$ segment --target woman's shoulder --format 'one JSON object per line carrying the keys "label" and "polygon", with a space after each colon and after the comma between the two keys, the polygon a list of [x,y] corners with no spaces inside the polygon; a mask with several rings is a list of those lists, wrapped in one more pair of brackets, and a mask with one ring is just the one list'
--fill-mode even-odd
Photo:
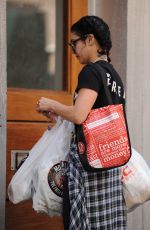
{"label": "woman's shoulder", "polygon": [[84,74],[89,73],[95,74],[94,69],[93,71],[92,63],[87,63],[89,64],[84,65],[79,74],[80,75]]}
{"label": "woman's shoulder", "polygon": [[100,71],[99,73],[98,70],[97,66],[98,66],[104,70],[105,71],[106,71],[110,70],[112,73],[112,69],[114,72],[115,70],[112,64],[109,63],[105,61],[101,60],[102,61],[98,61],[93,63],[91,62],[85,65],[82,69],[79,74],[79,76],[82,75],[89,73],[96,76],[99,75]]}
{"label": "woman's shoulder", "polygon": [[101,78],[98,73],[94,67],[94,65],[93,65],[94,63],[89,63],[85,65],[80,72],[78,76],[79,81],[80,79],[84,79],[88,80],[89,77],[89,80],[98,81],[98,83],[101,82]]}
{"label": "woman's shoulder", "polygon": [[78,76],[79,81],[80,79],[84,79],[88,80],[88,77],[90,81],[91,80],[96,81],[99,85],[101,82],[101,77],[97,71],[94,67],[94,64],[96,63],[89,63],[85,65],[80,72]]}
{"label": "woman's shoulder", "polygon": [[95,71],[91,66],[92,65],[88,64],[84,66],[80,72],[78,78],[77,90],[79,90],[81,88],[87,88],[95,90],[97,93],[100,89],[102,84],[101,79]]}

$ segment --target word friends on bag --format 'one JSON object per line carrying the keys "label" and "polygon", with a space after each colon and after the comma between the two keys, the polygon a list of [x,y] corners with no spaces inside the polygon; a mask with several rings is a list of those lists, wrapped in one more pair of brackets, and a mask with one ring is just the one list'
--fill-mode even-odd
{"label": "word friends on bag", "polygon": [[68,166],[68,162],[66,161],[61,161],[61,162],[54,165],[50,170],[48,174],[48,183],[51,189],[57,196],[62,197],[63,193],[63,185],[65,173]]}
{"label": "word friends on bag", "polygon": [[113,150],[113,151],[121,148],[125,146],[123,144],[127,142],[127,140],[128,140],[126,136],[120,136],[120,138],[108,143],[107,141],[105,144],[99,144],[99,148],[101,152],[102,152],[107,149],[109,149]]}
{"label": "word friends on bag", "polygon": [[113,141],[109,143],[107,142],[104,144],[99,144],[99,148],[101,153],[103,157],[104,162],[108,162],[113,160],[116,159],[117,159],[124,156],[125,157],[128,153],[128,148],[129,148],[127,144],[127,137],[120,136],[120,138]]}

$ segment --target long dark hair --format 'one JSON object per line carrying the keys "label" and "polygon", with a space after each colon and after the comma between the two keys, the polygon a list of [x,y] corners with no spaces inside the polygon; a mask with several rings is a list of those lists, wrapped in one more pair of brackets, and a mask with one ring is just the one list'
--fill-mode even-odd
{"label": "long dark hair", "polygon": [[73,24],[70,31],[78,35],[84,39],[85,37],[85,35],[92,34],[93,34],[96,39],[102,50],[100,52],[98,49],[98,54],[101,55],[107,55],[108,60],[109,62],[111,61],[109,57],[110,51],[111,47],[112,49],[112,44],[110,32],[108,25],[100,18],[96,16],[84,16],[75,23]]}

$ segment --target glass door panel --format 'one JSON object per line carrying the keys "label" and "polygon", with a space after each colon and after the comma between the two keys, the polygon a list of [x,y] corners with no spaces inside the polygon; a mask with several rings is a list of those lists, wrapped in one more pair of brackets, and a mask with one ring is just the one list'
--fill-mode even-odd
{"label": "glass door panel", "polygon": [[7,0],[7,66],[7,70],[8,78],[7,76],[8,87],[29,89],[58,90],[65,90],[65,86],[63,76],[63,68],[62,70],[63,62],[63,1],[56,0]]}

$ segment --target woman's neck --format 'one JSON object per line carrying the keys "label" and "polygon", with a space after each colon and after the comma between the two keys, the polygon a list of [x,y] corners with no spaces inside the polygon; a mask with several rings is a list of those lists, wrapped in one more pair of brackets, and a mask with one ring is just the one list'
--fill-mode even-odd
{"label": "woman's neck", "polygon": [[96,57],[92,58],[91,62],[94,63],[101,60],[106,61],[108,62],[107,55],[101,55],[100,57]]}

